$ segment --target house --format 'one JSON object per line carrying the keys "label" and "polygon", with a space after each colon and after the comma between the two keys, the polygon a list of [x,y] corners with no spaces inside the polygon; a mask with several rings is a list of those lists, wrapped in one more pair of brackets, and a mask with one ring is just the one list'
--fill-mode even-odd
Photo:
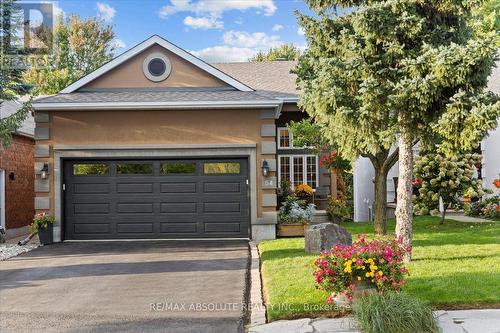
{"label": "house", "polygon": [[298,110],[294,75],[290,74],[293,62],[226,64],[208,64],[156,34],[54,95],[38,99],[34,103],[36,127],[35,165],[36,181],[35,208],[37,212],[48,212],[55,215],[54,240],[84,239],[173,238],[251,238],[257,240],[274,238],[277,219],[277,186],[280,179],[290,179],[292,184],[307,183],[316,188],[330,186],[329,175],[319,170],[317,157],[300,148],[293,147],[292,140],[286,126],[289,121],[302,119],[305,115]]}
{"label": "house", "polygon": [[[366,158],[359,158],[354,164],[354,186],[354,221],[367,221],[371,220],[373,216],[374,200],[374,188],[373,183],[374,171],[370,161]],[[499,151],[500,143],[500,126],[488,134],[481,142],[479,153],[481,153],[483,158],[480,172],[480,176],[483,181],[483,187],[492,191],[494,195],[500,195],[500,189],[496,188],[493,184],[494,179],[499,178],[500,170],[500,155]],[[390,218],[395,217],[395,206],[396,190],[394,178],[398,178],[398,165],[397,163],[388,171],[387,184],[387,196],[388,208],[387,213]],[[500,62],[497,63],[488,82],[488,88],[496,94],[500,94]],[[418,153],[418,146],[414,146],[414,154]]]}
{"label": "house", "polygon": [[[32,221],[34,213],[34,176],[33,172],[34,162],[34,148],[35,144],[34,135],[34,123],[33,118],[30,114],[16,132],[12,133],[12,138],[11,145],[5,148],[0,148],[0,216],[1,226],[6,229],[8,238],[19,236],[27,233],[27,227]],[[0,105],[0,118],[6,118],[18,111],[22,105],[17,101],[14,100],[10,101],[3,101]]]}

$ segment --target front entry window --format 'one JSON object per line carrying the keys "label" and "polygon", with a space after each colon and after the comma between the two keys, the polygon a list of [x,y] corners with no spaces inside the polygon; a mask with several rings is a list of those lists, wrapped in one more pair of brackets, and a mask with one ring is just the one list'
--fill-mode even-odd
{"label": "front entry window", "polygon": [[317,156],[313,155],[281,155],[279,158],[279,183],[283,180],[289,181],[292,188],[301,184],[306,183],[313,188],[317,187],[318,170],[317,163]]}

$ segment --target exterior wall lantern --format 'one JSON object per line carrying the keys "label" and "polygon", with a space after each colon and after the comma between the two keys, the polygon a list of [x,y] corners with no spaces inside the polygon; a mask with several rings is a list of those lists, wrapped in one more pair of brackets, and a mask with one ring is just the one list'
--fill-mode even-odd
{"label": "exterior wall lantern", "polygon": [[47,179],[47,178],[49,174],[49,168],[48,163],[44,163],[43,167],[40,171],[40,175],[41,179]]}
{"label": "exterior wall lantern", "polygon": [[264,160],[262,164],[262,175],[265,177],[267,177],[269,173],[270,170],[268,161]]}

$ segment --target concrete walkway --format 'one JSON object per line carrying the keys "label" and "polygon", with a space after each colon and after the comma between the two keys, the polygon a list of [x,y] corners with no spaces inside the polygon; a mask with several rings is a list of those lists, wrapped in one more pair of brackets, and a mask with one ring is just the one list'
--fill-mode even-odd
{"label": "concrete walkway", "polygon": [[474,223],[494,223],[494,221],[482,218],[474,217],[464,215],[460,215],[458,214],[456,215],[450,215],[446,217],[448,219],[457,221],[461,222]]}
{"label": "concrete walkway", "polygon": [[[434,313],[438,319],[442,333],[500,333],[500,309],[486,309],[484,310],[437,311]],[[361,333],[356,327],[355,321],[350,316],[345,318],[327,319],[323,318],[317,319],[311,319],[285,320],[277,321],[267,324],[250,327],[248,333],[281,333],[285,332],[290,333]]]}

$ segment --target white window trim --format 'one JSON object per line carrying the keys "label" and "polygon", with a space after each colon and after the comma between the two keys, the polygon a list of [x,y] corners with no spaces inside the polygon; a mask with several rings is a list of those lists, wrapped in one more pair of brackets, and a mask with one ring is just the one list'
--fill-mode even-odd
{"label": "white window trim", "polygon": [[278,184],[281,184],[281,157],[285,157],[289,158],[290,168],[291,188],[294,189],[295,185],[293,179],[293,173],[294,169],[293,162],[293,157],[303,157],[303,167],[304,183],[307,183],[307,157],[314,157],[316,166],[316,187],[314,190],[319,187],[319,173],[318,156],[313,154],[279,154],[277,160],[277,166]]}
{"label": "white window trim", "polygon": [[[277,129],[277,133],[278,149],[298,149],[293,146],[293,136],[291,132],[288,127],[278,127]],[[290,146],[286,147],[281,146],[280,133],[281,130],[285,130],[288,131],[289,140]]]}

